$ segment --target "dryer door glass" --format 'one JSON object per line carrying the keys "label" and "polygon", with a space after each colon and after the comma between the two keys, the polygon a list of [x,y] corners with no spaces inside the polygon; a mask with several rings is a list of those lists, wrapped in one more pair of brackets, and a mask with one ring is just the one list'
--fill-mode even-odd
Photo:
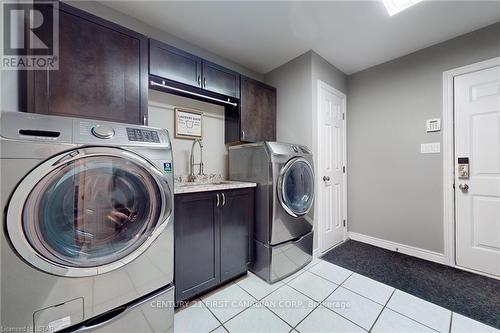
{"label": "dryer door glass", "polygon": [[281,187],[281,195],[282,203],[285,209],[294,216],[298,216],[306,214],[312,206],[314,194],[314,182],[313,171],[310,165],[305,159],[298,158],[288,163],[288,166],[285,166],[285,171],[282,176]]}
{"label": "dryer door glass", "polygon": [[155,179],[147,169],[132,160],[114,156],[87,156],[67,163],[53,170],[40,180],[29,195],[24,207],[23,218],[23,228],[27,239],[32,247],[47,260],[66,267],[95,267],[115,262],[137,250],[151,235],[160,219],[162,212],[162,199],[159,187]]}

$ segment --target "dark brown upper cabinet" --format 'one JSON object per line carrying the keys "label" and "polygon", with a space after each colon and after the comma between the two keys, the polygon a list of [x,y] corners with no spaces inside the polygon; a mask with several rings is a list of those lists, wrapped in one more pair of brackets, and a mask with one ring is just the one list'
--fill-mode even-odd
{"label": "dark brown upper cabinet", "polygon": [[203,72],[203,89],[216,93],[236,98],[240,98],[240,74],[228,69],[213,63],[203,60],[202,64]]}
{"label": "dark brown upper cabinet", "polygon": [[[149,73],[158,78],[168,80],[169,86],[171,86],[173,81],[175,87],[201,94],[205,92],[213,93],[218,95],[206,95],[213,97],[221,95],[239,99],[240,95],[240,74],[216,64],[202,59],[196,56],[162,42],[150,38],[149,47],[150,56],[149,61]],[[176,85],[179,83],[190,87]]]}
{"label": "dark brown upper cabinet", "polygon": [[247,77],[241,76],[241,92],[240,103],[237,108],[230,107],[226,107],[225,139],[226,143],[245,142],[276,141],[276,88],[265,84],[261,82]]}
{"label": "dark brown upper cabinet", "polygon": [[28,82],[29,111],[37,113],[98,119],[137,124],[146,124],[148,91],[148,60],[147,37],[133,31],[80,10],[59,1],[59,70],[34,71]]}
{"label": "dark brown upper cabinet", "polygon": [[149,70],[150,74],[192,86],[201,88],[202,84],[202,59],[186,52],[161,42],[151,39],[149,40],[150,59],[150,66]]}

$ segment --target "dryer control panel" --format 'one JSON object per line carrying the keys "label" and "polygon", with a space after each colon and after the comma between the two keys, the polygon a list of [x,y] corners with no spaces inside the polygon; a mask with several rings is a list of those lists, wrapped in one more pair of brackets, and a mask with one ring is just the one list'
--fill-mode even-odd
{"label": "dryer control panel", "polygon": [[128,139],[128,140],[132,141],[143,142],[147,142],[160,143],[160,140],[157,131],[153,130],[134,128],[126,128]]}

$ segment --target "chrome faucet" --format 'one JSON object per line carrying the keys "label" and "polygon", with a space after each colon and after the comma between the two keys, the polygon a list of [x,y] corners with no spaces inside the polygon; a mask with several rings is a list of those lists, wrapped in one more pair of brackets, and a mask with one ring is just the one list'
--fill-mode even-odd
{"label": "chrome faucet", "polygon": [[[193,143],[191,148],[190,159],[190,176],[194,178],[194,169],[195,165],[199,165],[199,170],[198,175],[204,175],[203,164],[203,144],[201,139],[196,139]],[[195,163],[194,158],[194,148],[196,144],[197,143],[198,143],[200,147],[200,161],[199,163]]]}

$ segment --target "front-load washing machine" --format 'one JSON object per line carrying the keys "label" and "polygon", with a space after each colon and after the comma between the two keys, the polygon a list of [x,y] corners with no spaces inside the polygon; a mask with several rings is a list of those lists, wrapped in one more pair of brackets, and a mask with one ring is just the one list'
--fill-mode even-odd
{"label": "front-load washing machine", "polygon": [[168,132],[163,129],[98,121],[12,112],[0,112],[0,160],[2,217],[0,266],[1,270],[0,321],[2,330],[53,332],[62,330],[102,332],[173,332],[173,185],[172,152]]}
{"label": "front-load washing machine", "polygon": [[250,269],[256,274],[267,281],[272,283],[280,280],[294,273],[312,260],[314,207],[314,180],[313,157],[308,148],[300,145],[276,142],[262,142],[229,147],[229,168],[231,180],[249,181],[257,183],[255,199],[255,220],[253,238],[253,260]]}

